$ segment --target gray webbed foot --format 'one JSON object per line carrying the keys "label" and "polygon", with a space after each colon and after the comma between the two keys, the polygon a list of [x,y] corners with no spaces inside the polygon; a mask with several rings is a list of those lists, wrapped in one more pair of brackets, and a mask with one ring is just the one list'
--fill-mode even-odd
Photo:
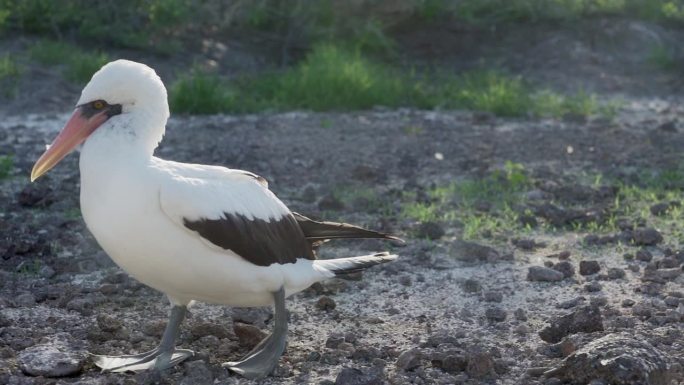
{"label": "gray webbed foot", "polygon": [[117,373],[124,372],[137,372],[149,370],[156,370],[160,371],[173,366],[194,355],[193,351],[185,349],[175,349],[169,352],[162,352],[157,349],[151,351],[134,355],[112,356],[94,355],[94,364],[104,371]]}
{"label": "gray webbed foot", "polygon": [[174,349],[175,342],[179,333],[179,327],[188,309],[184,306],[174,306],[171,311],[169,321],[159,346],[153,350],[139,354],[116,356],[94,355],[94,364],[104,371],[115,372],[136,372],[153,370],[158,372],[173,366],[194,355],[193,351],[185,349]]}
{"label": "gray webbed foot", "polygon": [[276,367],[281,356],[285,349],[287,338],[287,315],[285,309],[285,300],[284,289],[281,288],[279,291],[274,293],[275,305],[274,329],[272,334],[267,337],[262,341],[240,361],[236,362],[228,362],[221,365],[246,378],[253,379],[264,377],[271,373]]}

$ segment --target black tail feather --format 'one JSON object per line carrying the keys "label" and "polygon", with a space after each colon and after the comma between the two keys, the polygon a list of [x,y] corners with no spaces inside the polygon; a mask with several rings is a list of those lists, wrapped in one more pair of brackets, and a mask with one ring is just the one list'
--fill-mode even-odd
{"label": "black tail feather", "polygon": [[351,224],[322,221],[316,221],[297,213],[292,212],[305,236],[314,245],[318,245],[328,240],[337,239],[353,238],[360,239],[384,239],[398,241],[404,244],[403,240],[397,237],[375,231],[362,228]]}

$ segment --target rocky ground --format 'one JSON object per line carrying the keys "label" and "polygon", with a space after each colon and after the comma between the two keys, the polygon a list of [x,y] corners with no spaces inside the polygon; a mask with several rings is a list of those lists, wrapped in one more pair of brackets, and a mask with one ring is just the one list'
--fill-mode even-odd
{"label": "rocky ground", "polygon": [[[132,384],[158,382],[172,384],[588,384],[684,384],[684,284],[682,149],[684,145],[680,73],[649,71],[644,58],[652,45],[681,35],[644,23],[603,21],[595,37],[579,28],[553,34],[521,28],[517,38],[503,30],[471,42],[468,32],[441,28],[426,35],[406,34],[397,37],[402,46],[422,50],[461,69],[485,58],[542,83],[570,89],[575,81],[592,90],[621,93],[622,105],[616,117],[541,119],[504,119],[477,112],[436,112],[380,109],[351,113],[291,113],[244,116],[174,117],[157,155],[173,160],[226,165],[259,173],[292,209],[310,216],[347,221],[396,234],[406,239],[406,246],[369,241],[328,244],[321,252],[326,259],[388,249],[402,256],[398,261],[371,269],[358,276],[327,281],[287,300],[291,323],[289,346],[273,376],[253,383],[227,373],[219,364],[242,357],[271,327],[271,309],[235,309],[196,303],[185,323],[178,344],[198,354],[156,380],[144,375],[99,373],[87,353],[122,354],[149,350],[159,342],[169,307],[163,296],[128,277],[102,252],[84,225],[78,207],[78,158],[74,154],[32,185],[27,178],[34,161],[64,123],[78,89],[64,84],[49,71],[32,67],[22,81],[31,91],[0,107],[0,155],[11,154],[0,166],[0,214],[0,384]],[[470,189],[470,200],[461,199],[473,181],[489,181],[479,186],[494,188],[498,194]],[[512,166],[521,181],[500,180]],[[418,202],[424,210],[424,217],[407,210]],[[506,51],[496,44],[502,38],[509,39]],[[469,60],[447,56],[451,51]],[[514,187],[515,200],[505,190]]]}
{"label": "rocky ground", "polygon": [[[288,300],[292,328],[287,351],[273,376],[259,383],[372,384],[479,384],[676,384],[682,382],[684,304],[680,220],[676,202],[659,202],[643,212],[627,213],[614,203],[621,193],[622,182],[635,178],[636,170],[667,170],[680,163],[682,107],[676,99],[631,103],[613,120],[509,120],[469,112],[377,111],[343,114],[295,113],[237,117],[224,116],[172,118],[158,155],[179,160],[240,166],[269,178],[272,189],[294,209],[313,216],[340,219],[395,233],[407,239],[406,247],[370,241],[348,242],[325,247],[323,257],[354,255],[366,251],[390,249],[402,256],[397,262],[372,269],[351,280],[332,279]],[[0,242],[0,384],[134,384],[150,380],[142,375],[100,374],[86,354],[139,352],[155,347],[164,326],[168,302],[160,295],[128,277],[98,248],[79,216],[77,156],[71,156],[44,178],[31,185],[27,176],[34,161],[68,116],[64,115],[11,116],[0,123],[0,148],[14,152],[14,167],[0,185],[3,236]],[[463,223],[444,221],[422,223],[401,214],[408,192],[422,193],[444,183],[482,177],[507,161],[522,163],[531,181],[519,210],[538,225],[462,240]],[[171,384],[250,383],[231,375],[219,366],[246,353],[270,327],[270,309],[235,309],[197,303],[185,324],[178,343],[199,353],[160,379]],[[613,213],[619,225],[604,230],[572,225],[599,208]],[[605,175],[602,183],[587,182],[586,173]],[[368,204],[369,190],[381,203]]]}

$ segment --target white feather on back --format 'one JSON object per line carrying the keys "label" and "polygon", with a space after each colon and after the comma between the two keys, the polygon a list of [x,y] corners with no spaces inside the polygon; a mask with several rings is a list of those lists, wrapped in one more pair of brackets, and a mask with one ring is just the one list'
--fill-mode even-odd
{"label": "white feather on back", "polygon": [[161,161],[156,162],[156,166],[165,168],[171,177],[163,181],[160,190],[160,203],[163,211],[175,222],[183,226],[183,220],[220,219],[227,214],[234,214],[241,215],[251,220],[258,219],[266,221],[277,220],[290,213],[289,209],[253,174],[242,171],[213,166],[192,165]]}

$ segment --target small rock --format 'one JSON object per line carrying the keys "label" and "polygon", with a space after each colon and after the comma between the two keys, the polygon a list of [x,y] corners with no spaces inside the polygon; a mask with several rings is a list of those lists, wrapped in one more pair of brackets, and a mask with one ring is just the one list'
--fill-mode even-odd
{"label": "small rock", "polygon": [[401,285],[406,286],[411,286],[412,284],[412,280],[410,276],[408,275],[403,275],[398,278],[398,281]]}
{"label": "small rock", "polygon": [[161,337],[166,327],[166,322],[162,320],[152,320],[147,322],[143,326],[143,333],[149,336],[156,337]]}
{"label": "small rock", "polygon": [[328,210],[332,211],[336,211],[343,210],[345,207],[344,203],[338,198],[332,194],[327,194],[321,198],[317,204],[319,209],[324,211]]}
{"label": "small rock", "polygon": [[187,361],[183,363],[185,374],[179,384],[180,385],[212,384],[214,381],[214,376],[210,368],[208,367],[206,362],[202,360],[193,360],[191,361]]}
{"label": "small rock", "polygon": [[405,351],[399,355],[396,364],[397,367],[403,370],[411,370],[416,368],[421,365],[422,352],[417,348],[412,348],[412,349]]}
{"label": "small rock", "polygon": [[604,331],[601,313],[597,308],[589,306],[585,306],[569,314],[553,319],[548,326],[542,329],[539,333],[542,340],[552,343],[556,343],[562,340],[565,336],[581,332],[587,333],[597,331]]}
{"label": "small rock", "polygon": [[98,314],[96,319],[98,326],[102,331],[109,332],[114,332],[122,328],[122,323],[119,319],[107,314]]}
{"label": "small rock", "polygon": [[501,308],[497,307],[493,307],[491,308],[487,308],[485,312],[485,315],[488,320],[495,322],[501,322],[505,321],[507,315],[505,310]]}
{"label": "small rock", "polygon": [[430,221],[428,222],[424,222],[420,224],[417,230],[417,237],[419,238],[426,239],[435,240],[439,239],[445,235],[445,231],[443,225],[439,223]]}
{"label": "small rock", "polygon": [[514,311],[514,316],[516,320],[522,321],[526,321],[528,318],[525,310],[520,308],[519,308]]}
{"label": "small rock", "polygon": [[593,281],[594,282],[590,282],[584,285],[584,290],[586,290],[588,292],[597,292],[601,290],[602,290],[602,286],[599,282]]}
{"label": "small rock", "polygon": [[647,250],[645,249],[641,249],[636,252],[636,259],[640,261],[646,262],[650,262],[653,258],[652,254]]}
{"label": "small rock", "polygon": [[85,363],[86,357],[86,353],[74,347],[62,342],[52,342],[46,344],[36,345],[26,349],[19,353],[18,358],[19,368],[25,373],[32,376],[55,377],[63,377],[77,374],[81,371]]}
{"label": "small rock", "polygon": [[670,207],[670,203],[666,202],[663,202],[652,205],[650,208],[652,215],[657,216],[665,215]]}
{"label": "small rock", "polygon": [[17,199],[19,204],[24,207],[39,207],[44,208],[49,206],[56,200],[52,193],[53,191],[48,183],[32,183],[25,186],[18,195]]}
{"label": "small rock", "polygon": [[584,260],[579,262],[579,273],[584,276],[594,274],[599,272],[600,270],[600,266],[598,262],[599,261],[591,260]]}
{"label": "small rock", "polygon": [[196,340],[206,336],[214,336],[220,339],[232,337],[231,330],[226,326],[222,324],[214,322],[204,321],[200,321],[193,324],[190,329],[190,333],[192,337]]}
{"label": "small rock", "polygon": [[653,346],[642,337],[636,336],[630,333],[611,333],[588,343],[565,359],[559,368],[552,370],[554,374],[569,382],[581,384],[594,384],[593,380],[600,379],[602,384],[633,384],[668,385],[675,375],[667,354]]}
{"label": "small rock", "polygon": [[472,242],[460,240],[456,240],[452,245],[452,253],[456,259],[467,262],[495,262],[503,259],[499,252],[491,247]]}
{"label": "small rock", "polygon": [[345,339],[343,335],[339,333],[332,333],[328,338],[325,343],[325,346],[329,348],[335,349],[339,347],[339,345],[345,341]]}
{"label": "small rock", "polygon": [[633,235],[633,241],[636,245],[647,246],[651,245],[655,245],[661,242],[663,238],[659,231],[653,228],[647,227],[645,228],[638,228],[634,230]]}
{"label": "small rock", "polygon": [[484,294],[484,300],[487,302],[494,302],[499,303],[503,301],[503,296],[501,292],[495,291],[486,291]]}
{"label": "small rock", "polygon": [[327,296],[323,296],[319,298],[319,299],[316,303],[316,308],[323,311],[330,311],[335,309],[336,307],[336,302],[331,298]]}
{"label": "small rock", "polygon": [[624,299],[621,304],[622,307],[630,307],[634,305],[635,303],[635,301],[631,299],[627,298],[628,299]]}
{"label": "small rock", "polygon": [[577,306],[581,304],[585,301],[586,301],[586,298],[582,296],[579,296],[565,301],[563,301],[557,304],[556,307],[563,309],[569,309]]}
{"label": "small rock", "polygon": [[570,278],[574,276],[575,272],[575,271],[574,267],[571,262],[567,261],[562,261],[553,265],[553,269],[558,271],[562,273],[565,278]]}
{"label": "small rock", "polygon": [[239,342],[241,346],[250,347],[254,347],[266,337],[266,334],[256,327],[252,325],[240,323],[237,322],[233,324],[233,329],[234,333],[238,338]]}
{"label": "small rock", "polygon": [[22,307],[28,307],[32,306],[36,304],[36,299],[34,295],[30,293],[22,293],[16,297],[14,301],[17,306]]}
{"label": "small rock", "polygon": [[613,280],[625,278],[626,274],[624,270],[623,269],[612,267],[614,268],[609,268],[607,272],[608,277]]}
{"label": "small rock", "polygon": [[364,371],[354,368],[343,368],[337,376],[334,385],[381,385],[385,383],[385,379],[381,372],[372,370],[368,371]]}
{"label": "small rock", "polygon": [[590,305],[596,307],[601,307],[605,306],[608,302],[608,301],[607,297],[603,296],[598,296],[596,297],[591,297],[590,300]]}
{"label": "small rock", "polygon": [[467,278],[464,282],[462,286],[464,291],[468,293],[474,293],[482,291],[482,287],[478,280],[471,278]]}
{"label": "small rock", "polygon": [[531,251],[541,247],[545,247],[547,245],[543,243],[539,243],[532,239],[514,239],[512,242],[516,247],[522,250],[529,251]]}
{"label": "small rock", "polygon": [[467,353],[467,360],[466,373],[475,378],[482,378],[490,376],[494,374],[494,362],[491,353],[480,348],[475,348],[475,349]]}
{"label": "small rock", "polygon": [[527,280],[532,281],[539,281],[550,282],[563,281],[564,277],[563,273],[553,269],[541,266],[531,266],[528,270]]}

